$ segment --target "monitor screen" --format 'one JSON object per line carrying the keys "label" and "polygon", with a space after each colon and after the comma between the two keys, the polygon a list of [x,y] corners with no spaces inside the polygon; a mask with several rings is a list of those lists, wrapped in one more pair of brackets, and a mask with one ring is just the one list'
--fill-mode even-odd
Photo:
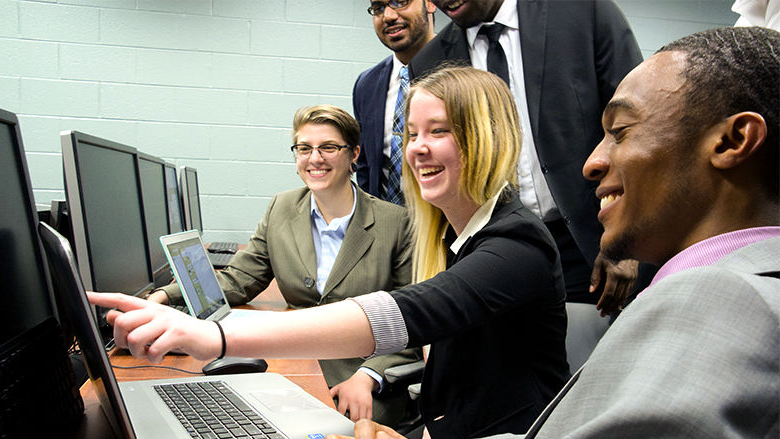
{"label": "monitor screen", "polygon": [[107,292],[111,291],[137,295],[152,287],[152,282],[140,186],[137,152],[134,148],[74,131],[62,132],[62,150],[65,179],[66,195],[73,233],[73,241],[81,277],[87,290]]}
{"label": "monitor screen", "polygon": [[138,155],[144,213],[151,266],[154,281],[156,285],[165,285],[172,280],[166,257],[158,238],[169,233],[168,206],[165,173],[165,162],[159,158],[139,152]]}
{"label": "monitor screen", "polygon": [[185,215],[185,224],[187,229],[196,229],[202,233],[202,229],[201,210],[199,200],[199,190],[197,174],[197,170],[189,167],[182,167],[180,170],[181,185],[182,201],[183,208]]}
{"label": "monitor screen", "polygon": [[41,274],[42,269],[40,261],[41,256],[36,230],[29,226],[38,221],[31,206],[32,195],[29,191],[23,155],[18,155],[19,147],[16,143],[15,126],[4,120],[0,125],[0,173],[3,177],[3,188],[0,192],[0,201],[2,207],[0,230],[0,245],[3,262],[0,266],[0,284],[3,291],[3,303],[25,312],[8,312],[0,330],[0,343],[4,343],[15,336],[40,323],[53,314],[46,277]]}
{"label": "monitor screen", "polygon": [[175,165],[166,162],[165,167],[165,176],[168,210],[169,233],[177,233],[183,231],[184,229],[181,207],[181,201],[179,193],[179,188]]}
{"label": "monitor screen", "polygon": [[[16,116],[0,109],[0,172],[3,182],[0,198],[3,208],[0,214],[0,251],[2,255],[0,266],[0,293],[4,310],[4,316],[0,331],[0,361],[2,368],[0,375],[0,437],[48,437],[59,436],[76,425],[83,410],[83,404],[67,352],[65,339],[58,323],[46,265],[37,232],[37,217],[19,129]],[[41,423],[40,413],[46,413],[46,422]]]}

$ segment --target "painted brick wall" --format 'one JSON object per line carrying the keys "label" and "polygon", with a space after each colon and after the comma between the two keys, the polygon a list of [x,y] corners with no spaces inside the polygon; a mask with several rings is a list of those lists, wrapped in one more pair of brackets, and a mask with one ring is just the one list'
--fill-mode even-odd
{"label": "painted brick wall", "polygon": [[[64,199],[59,132],[74,129],[136,147],[177,164],[199,169],[205,240],[247,241],[274,193],[300,186],[289,150],[291,117],[299,106],[323,103],[336,104],[351,111],[351,90],[356,75],[389,54],[375,37],[365,0],[73,0],[48,1],[0,0],[0,107],[19,114],[37,204],[46,206],[54,199]],[[669,40],[709,27],[735,22],[729,0],[618,0],[635,30],[645,57]],[[437,29],[445,25],[448,19],[437,12]]]}

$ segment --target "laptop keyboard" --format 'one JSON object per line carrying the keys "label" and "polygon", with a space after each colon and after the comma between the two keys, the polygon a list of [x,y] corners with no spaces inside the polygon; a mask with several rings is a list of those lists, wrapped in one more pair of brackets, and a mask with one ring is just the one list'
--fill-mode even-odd
{"label": "laptop keyboard", "polygon": [[208,252],[221,253],[237,253],[239,244],[236,242],[211,242],[208,247]]}
{"label": "laptop keyboard", "polygon": [[186,305],[182,304],[168,304],[169,307],[177,310],[184,313],[188,314],[190,313],[188,308]]}
{"label": "laptop keyboard", "polygon": [[234,255],[229,253],[208,253],[209,260],[214,268],[222,268],[226,267]]}
{"label": "laptop keyboard", "polygon": [[246,439],[254,438],[273,439],[282,439],[286,437],[279,433],[261,416],[252,407],[247,404],[222,381],[184,383],[157,385],[154,388],[187,431],[192,438],[205,439],[239,438]]}

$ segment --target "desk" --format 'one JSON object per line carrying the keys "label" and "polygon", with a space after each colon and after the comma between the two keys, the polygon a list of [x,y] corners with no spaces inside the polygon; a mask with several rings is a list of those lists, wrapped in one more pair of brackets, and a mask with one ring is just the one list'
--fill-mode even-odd
{"label": "desk", "polygon": [[[319,366],[317,360],[300,360],[268,359],[268,372],[274,372],[283,375],[330,407],[335,408],[334,404]],[[85,406],[85,420],[72,438],[101,438],[111,439],[115,438],[89,380],[80,390]],[[152,368],[130,369],[115,369],[113,369],[118,381],[170,378],[192,376],[184,373],[168,369]],[[239,307],[245,309],[272,310],[281,311],[286,309],[286,304],[274,281],[262,294],[246,305]],[[161,364],[191,371],[198,371],[209,361],[203,361],[182,355],[167,355]],[[127,353],[114,350],[109,354],[112,365],[126,366],[148,365],[148,361],[136,359]]]}

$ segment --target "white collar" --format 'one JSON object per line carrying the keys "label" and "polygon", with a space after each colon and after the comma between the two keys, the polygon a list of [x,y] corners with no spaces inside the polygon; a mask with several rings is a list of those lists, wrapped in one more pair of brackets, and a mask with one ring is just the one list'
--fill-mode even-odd
{"label": "white collar", "polygon": [[453,253],[457,254],[465,242],[471,237],[478,232],[488,223],[492,216],[493,211],[499,197],[508,183],[505,183],[497,193],[481,206],[477,210],[472,216],[463,230],[450,247]]}
{"label": "white collar", "polygon": [[393,63],[391,73],[391,80],[399,81],[399,79],[400,71],[401,67],[405,66],[397,57],[394,53],[392,57]]}
{"label": "white collar", "polygon": [[497,23],[499,23],[510,29],[519,30],[518,23],[519,23],[517,7],[517,3],[512,0],[505,0],[499,9],[493,21],[488,23],[480,23],[467,29],[466,30],[467,41],[471,49],[473,49],[479,31],[482,26]]}

